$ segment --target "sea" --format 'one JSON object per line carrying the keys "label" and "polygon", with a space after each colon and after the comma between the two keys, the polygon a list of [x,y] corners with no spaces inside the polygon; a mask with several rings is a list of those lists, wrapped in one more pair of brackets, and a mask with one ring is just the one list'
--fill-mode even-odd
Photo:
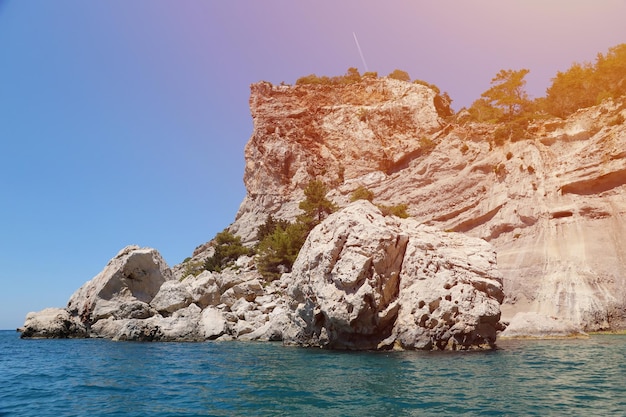
{"label": "sea", "polygon": [[97,339],[49,340],[22,340],[14,331],[0,331],[0,416],[375,416],[626,416],[626,335],[596,335],[587,339],[502,341],[498,350],[486,352],[353,352],[285,347],[279,342],[231,342],[175,343],[119,342]]}

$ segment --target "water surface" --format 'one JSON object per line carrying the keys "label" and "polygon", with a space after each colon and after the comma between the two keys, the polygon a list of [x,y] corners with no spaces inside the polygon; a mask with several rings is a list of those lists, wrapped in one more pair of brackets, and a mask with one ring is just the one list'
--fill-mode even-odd
{"label": "water surface", "polygon": [[15,332],[1,331],[0,339],[0,416],[292,416],[363,416],[522,415],[613,416],[626,414],[626,336],[595,336],[584,340],[518,341],[500,342],[500,350],[490,352],[334,352],[315,349],[288,348],[276,343],[219,342],[193,343],[142,343],[101,340],[21,340]]}

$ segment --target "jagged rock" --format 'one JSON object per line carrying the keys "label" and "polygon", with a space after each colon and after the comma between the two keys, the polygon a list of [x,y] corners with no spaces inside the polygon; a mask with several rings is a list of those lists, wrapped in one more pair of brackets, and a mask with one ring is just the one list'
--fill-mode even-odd
{"label": "jagged rock", "polygon": [[190,277],[184,280],[188,286],[191,296],[192,302],[196,304],[202,308],[206,308],[208,306],[214,306],[220,304],[220,296],[221,294],[214,275],[209,271],[204,271],[196,277]]}
{"label": "jagged rock", "polygon": [[195,303],[188,306],[177,310],[169,317],[153,316],[145,321],[149,323],[158,330],[159,334],[158,340],[163,341],[197,341],[204,340],[204,334],[200,331],[199,326],[202,315],[202,310]]}
{"label": "jagged rock", "polygon": [[290,327],[290,320],[287,309],[281,306],[275,306],[267,316],[267,320],[253,331],[240,337],[241,340],[274,341],[278,341],[283,340],[283,332]]}
{"label": "jagged rock", "polygon": [[[167,317],[156,315],[144,320],[134,319],[117,320],[117,323],[113,322],[106,323],[109,327],[108,332],[115,330],[116,332],[112,338],[113,340],[124,341],[130,340],[137,341],[199,341],[204,340],[204,334],[201,333],[199,325],[203,311],[196,304],[191,304],[188,306],[175,311],[171,316]],[[101,328],[100,331],[105,330]]]}
{"label": "jagged rock", "polygon": [[219,302],[231,307],[240,299],[244,299],[249,302],[253,301],[257,296],[265,294],[262,285],[258,279],[255,278],[249,279],[253,276],[249,275],[247,281],[243,281],[244,277],[229,282],[230,285],[234,282],[239,282],[232,286],[222,293]]}
{"label": "jagged rock", "polygon": [[249,302],[243,298],[238,298],[230,307],[231,312],[236,315],[240,319],[244,319],[245,314],[249,311],[253,310],[255,308],[254,304]]}
{"label": "jagged rock", "polygon": [[117,331],[111,340],[120,341],[157,341],[162,340],[162,334],[159,328],[154,326],[152,322],[147,320],[133,319],[124,319],[120,320],[117,320],[116,327]]}
{"label": "jagged rock", "polygon": [[517,313],[513,318],[505,330],[499,334],[499,337],[504,339],[509,338],[548,338],[577,337],[586,336],[586,333],[578,326],[572,322],[543,314],[532,312],[526,312],[522,313]]}
{"label": "jagged rock", "polygon": [[233,336],[237,338],[244,339],[244,335],[252,333],[255,329],[255,328],[254,324],[245,320],[238,320],[234,326],[233,331]]}
{"label": "jagged rock", "polygon": [[494,346],[500,315],[499,306],[503,298],[501,278],[496,266],[495,253],[490,245],[482,240],[436,230],[413,221],[383,216],[378,209],[366,201],[359,201],[330,216],[310,233],[293,267],[293,283],[287,288],[293,327],[286,332],[285,342],[340,349],[378,349],[393,348],[416,349],[468,349]]}
{"label": "jagged rock", "polygon": [[172,313],[191,304],[192,298],[186,281],[181,282],[174,280],[163,282],[158,292],[150,303],[150,305],[160,313]]}
{"label": "jagged rock", "polygon": [[227,321],[221,311],[213,307],[208,307],[203,310],[199,325],[200,327],[200,333],[205,339],[214,340],[227,333],[228,327]]}
{"label": "jagged rock", "polygon": [[[506,126],[476,123],[466,116],[447,120],[433,88],[389,79],[368,78],[358,83],[338,86],[318,85],[276,86],[264,82],[253,85],[250,101],[255,129],[245,151],[247,194],[230,229],[252,245],[258,227],[269,215],[292,221],[301,213],[302,188],[312,179],[320,179],[332,189],[328,197],[343,208],[349,204],[352,192],[362,185],[374,193],[375,204],[408,204],[408,212],[417,222],[388,219],[367,220],[381,229],[380,241],[370,237],[366,252],[327,237],[320,248],[308,248],[310,259],[299,258],[299,266],[267,287],[262,286],[252,258],[243,257],[221,274],[199,273],[205,259],[214,253],[214,245],[207,243],[196,248],[192,258],[174,268],[179,283],[168,284],[155,302],[162,285],[175,277],[155,250],[128,246],[109,262],[103,271],[73,294],[66,310],[28,314],[22,336],[61,337],[87,335],[132,340],[165,340],[201,338],[271,340],[284,336],[289,342],[349,348],[367,345],[376,348],[453,348],[492,343],[497,317],[495,302],[502,297],[491,249],[454,235],[434,231],[416,222],[481,238],[495,247],[507,294],[502,307],[505,322],[519,312],[538,311],[585,330],[626,329],[626,209],[626,124],[626,98],[605,101],[600,105],[579,111],[565,120],[534,120],[523,136],[510,135],[499,144],[496,140]],[[216,329],[206,330],[195,308],[205,309]],[[319,286],[304,282],[314,264]],[[345,237],[356,241],[358,235],[346,230]],[[164,297],[167,288],[181,297]],[[422,236],[437,236],[437,244]]]}
{"label": "jagged rock", "polygon": [[70,315],[67,310],[58,308],[47,308],[41,311],[28,313],[23,327],[19,329],[22,338],[56,338],[87,337],[87,331],[84,325]]}
{"label": "jagged rock", "polygon": [[266,82],[251,85],[250,107],[254,124],[254,132],[245,149],[245,164],[244,180],[248,193],[240,207],[235,224],[230,228],[248,242],[256,237],[256,227],[263,222],[270,213],[282,218],[294,219],[299,213],[298,204],[302,195],[301,190],[312,177],[324,177],[327,183],[338,184],[383,169],[389,172],[396,170],[416,154],[422,153],[430,133],[440,130],[444,123],[434,104],[437,93],[427,86],[383,78],[368,78],[359,83],[333,86],[274,86]]}
{"label": "jagged rock", "polygon": [[90,327],[90,336],[93,337],[119,340],[118,336],[121,332],[121,329],[126,326],[129,319],[123,319],[117,320],[112,317],[108,317],[108,318],[100,320],[94,323]]}
{"label": "jagged rock", "polygon": [[97,276],[83,285],[70,298],[67,308],[71,315],[78,318],[81,322],[90,325],[102,319],[112,317],[116,319],[135,318],[147,318],[155,312],[147,306],[154,298],[163,283],[173,278],[170,269],[157,251],[149,248],[142,249],[137,246],[128,246],[118,253]]}

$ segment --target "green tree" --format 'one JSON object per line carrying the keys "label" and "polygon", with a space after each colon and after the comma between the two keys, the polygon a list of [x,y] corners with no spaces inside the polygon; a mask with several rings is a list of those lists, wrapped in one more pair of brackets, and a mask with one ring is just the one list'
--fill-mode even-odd
{"label": "green tree", "polygon": [[343,77],[342,83],[353,83],[358,82],[361,80],[361,76],[357,68],[351,66]]}
{"label": "green tree", "polygon": [[[336,210],[337,206],[326,198],[327,189],[323,182],[312,179],[304,189],[305,199],[301,201],[299,206],[304,212],[295,223],[286,223],[267,219],[265,225],[260,226],[257,232],[258,236],[265,235],[257,247],[258,256],[257,261],[257,268],[264,278],[269,281],[279,278],[282,273],[290,271],[295,260],[310,231],[329,214]],[[266,232],[273,227],[273,231],[269,233]]]}
{"label": "green tree", "polygon": [[259,243],[258,248],[259,256],[257,260],[257,268],[259,272],[267,281],[272,281],[279,278],[282,273],[290,271],[309,232],[308,228],[304,223],[296,222],[278,226],[272,233],[268,235]]}
{"label": "green tree", "polygon": [[256,238],[259,243],[267,236],[272,234],[279,227],[286,228],[290,223],[287,221],[282,219],[276,220],[270,213],[267,217],[265,222],[257,228],[257,234]]}
{"label": "green tree", "polygon": [[599,91],[599,89],[594,80],[594,67],[589,63],[580,64],[575,62],[566,72],[557,72],[556,76],[552,79],[552,85],[546,90],[545,107],[547,112],[559,117],[565,117],[573,113],[579,109],[594,105]]}
{"label": "green tree", "polygon": [[598,87],[599,92],[595,102],[599,103],[603,98],[610,97],[617,97],[626,94],[626,44],[621,44],[611,48],[606,55],[598,54],[597,60],[595,66],[595,82]]}
{"label": "green tree", "polygon": [[503,118],[503,112],[502,110],[491,105],[487,99],[483,98],[479,98],[473,102],[469,109],[467,109],[473,120],[481,122],[487,122],[494,123]]}
{"label": "green tree", "polygon": [[503,115],[506,119],[511,119],[523,112],[530,102],[525,89],[526,82],[524,78],[529,73],[529,69],[522,69],[517,71],[511,70],[500,70],[496,76],[491,81],[492,87],[480,96],[490,105],[502,111]]}
{"label": "green tree", "polygon": [[214,239],[214,253],[212,257],[207,258],[204,264],[204,269],[211,271],[220,272],[225,268],[232,265],[240,256],[247,255],[252,255],[254,251],[244,246],[243,245],[239,236],[235,236],[227,230],[224,230],[216,235]]}
{"label": "green tree", "polygon": [[582,63],[574,63],[568,70],[558,73],[552,80],[552,84],[546,91],[545,108],[548,113],[564,118],[578,110],[598,104],[605,98],[615,98],[626,94],[626,44],[621,44],[612,48],[605,54],[598,54],[595,65],[588,62]]}
{"label": "green tree", "polygon": [[410,82],[411,79],[409,74],[405,71],[397,69],[393,70],[388,76],[388,78],[390,78],[408,82]]}
{"label": "green tree", "polygon": [[308,183],[304,190],[305,198],[306,199],[300,202],[299,207],[305,213],[300,217],[303,222],[311,224],[311,228],[322,221],[327,215],[333,212],[337,209],[336,205],[325,197],[328,192],[327,188],[323,182],[319,180],[313,180]]}

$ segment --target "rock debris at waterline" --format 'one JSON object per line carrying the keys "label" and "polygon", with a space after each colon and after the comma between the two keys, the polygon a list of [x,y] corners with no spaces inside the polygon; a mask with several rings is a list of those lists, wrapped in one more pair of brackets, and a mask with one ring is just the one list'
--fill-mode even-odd
{"label": "rock debris at waterline", "polygon": [[210,339],[281,340],[288,344],[339,349],[460,349],[493,348],[499,327],[500,303],[503,298],[501,276],[496,267],[496,256],[491,246],[482,240],[454,233],[445,233],[410,220],[383,216],[379,210],[368,202],[361,200],[330,216],[311,232],[297,259],[292,272],[265,286],[249,257],[239,259],[240,268],[219,273],[207,272],[178,281],[156,250],[131,246],[125,248],[109,262],[103,271],[75,292],[65,309],[48,309],[28,315],[22,331],[22,337],[100,337],[118,340],[167,341],[198,341]]}

